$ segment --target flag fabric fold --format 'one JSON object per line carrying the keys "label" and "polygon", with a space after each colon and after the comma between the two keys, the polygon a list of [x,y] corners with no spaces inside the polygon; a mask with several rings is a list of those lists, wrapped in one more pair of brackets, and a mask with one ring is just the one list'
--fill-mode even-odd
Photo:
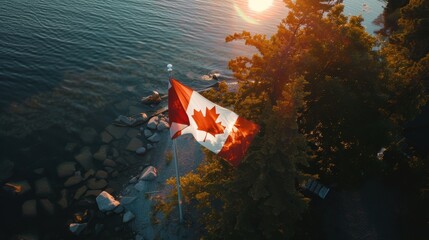
{"label": "flag fabric fold", "polygon": [[197,142],[228,161],[232,166],[237,166],[245,155],[248,148],[255,135],[259,132],[259,126],[250,121],[240,117],[232,111],[222,107],[208,100],[195,91],[174,79],[170,79],[168,93],[168,101],[170,128],[170,134],[173,139],[184,134],[192,134]]}

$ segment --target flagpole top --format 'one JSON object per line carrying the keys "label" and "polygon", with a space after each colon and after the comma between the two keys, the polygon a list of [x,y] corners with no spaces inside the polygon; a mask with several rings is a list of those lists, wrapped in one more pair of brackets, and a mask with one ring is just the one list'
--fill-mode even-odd
{"label": "flagpole top", "polygon": [[172,64],[168,64],[167,67],[167,71],[169,72],[173,71],[173,65]]}

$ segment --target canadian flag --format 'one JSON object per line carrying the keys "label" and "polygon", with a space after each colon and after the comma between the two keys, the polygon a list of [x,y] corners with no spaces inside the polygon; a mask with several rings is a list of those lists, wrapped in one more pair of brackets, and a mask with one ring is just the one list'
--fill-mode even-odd
{"label": "canadian flag", "polygon": [[168,93],[168,101],[170,128],[170,134],[173,139],[184,134],[192,134],[199,143],[228,161],[231,165],[236,166],[239,164],[254,137],[259,131],[259,126],[250,121],[240,117],[235,113],[208,100],[195,91],[174,79],[170,79]]}

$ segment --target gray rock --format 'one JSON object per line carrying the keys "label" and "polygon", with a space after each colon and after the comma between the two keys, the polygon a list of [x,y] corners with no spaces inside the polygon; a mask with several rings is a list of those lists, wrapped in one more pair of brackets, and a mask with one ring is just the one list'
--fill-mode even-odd
{"label": "gray rock", "polygon": [[120,204],[122,205],[126,205],[130,204],[138,198],[134,197],[124,197],[120,200]]}
{"label": "gray rock", "polygon": [[131,211],[127,211],[123,216],[123,222],[126,223],[130,221],[135,218],[135,216]]}
{"label": "gray rock", "polygon": [[13,174],[14,163],[11,161],[7,159],[0,161],[0,181],[6,180],[6,179],[10,178]]}
{"label": "gray rock", "polygon": [[95,175],[96,178],[99,179],[107,179],[108,177],[108,173],[106,171],[102,170],[98,170]]}
{"label": "gray rock", "polygon": [[67,161],[69,162],[64,162],[60,163],[57,167],[57,173],[58,177],[62,178],[63,177],[67,177],[73,175],[76,170],[76,166],[75,168],[76,163],[75,162]]}
{"label": "gray rock", "polygon": [[99,149],[93,156],[93,158],[99,161],[104,161],[107,157],[108,145],[102,145],[102,147],[101,145]]}
{"label": "gray rock", "polygon": [[84,185],[80,187],[76,192],[74,196],[74,199],[77,200],[81,198],[85,193],[88,190],[87,186]]}
{"label": "gray rock", "polygon": [[139,178],[139,180],[147,181],[151,181],[155,179],[157,176],[157,170],[156,168],[152,166],[149,166],[144,169]]}
{"label": "gray rock", "polygon": [[39,200],[40,204],[47,213],[51,215],[54,215],[55,213],[54,205],[52,203],[49,199],[41,199]]}
{"label": "gray rock", "polygon": [[126,148],[126,150],[134,152],[135,151],[140,147],[142,147],[143,143],[140,139],[136,138],[132,138]]}
{"label": "gray rock", "polygon": [[127,136],[131,138],[137,137],[140,133],[141,132],[137,129],[131,128],[127,131]]}
{"label": "gray rock", "polygon": [[146,191],[148,187],[147,186],[147,182],[143,181],[139,181],[138,183],[134,185],[134,188],[140,192]]}
{"label": "gray rock", "polygon": [[99,190],[105,188],[108,184],[106,180],[104,179],[97,180],[94,178],[92,178],[88,180],[87,185],[89,189],[94,190]]}
{"label": "gray rock", "polygon": [[75,160],[86,170],[88,171],[89,169],[93,168],[93,164],[91,151],[90,151],[89,147],[83,147],[78,155],[75,156]]}
{"label": "gray rock", "polygon": [[104,191],[103,190],[96,198],[96,200],[99,210],[104,211],[110,211],[117,207],[120,203],[112,196],[108,193]]}
{"label": "gray rock", "polygon": [[147,138],[153,135],[153,132],[149,129],[144,129],[144,136]]}
{"label": "gray rock", "polygon": [[118,139],[122,138],[125,134],[127,130],[127,128],[115,126],[113,125],[109,125],[105,130],[109,133],[115,138]]}
{"label": "gray rock", "polygon": [[35,181],[35,187],[36,195],[39,196],[47,196],[52,194],[52,189],[50,184],[47,178],[45,177],[40,179],[39,179]]}
{"label": "gray rock", "polygon": [[103,163],[103,166],[109,167],[113,167],[112,168],[117,166],[116,162],[110,159],[105,159]]}
{"label": "gray rock", "polygon": [[113,136],[106,131],[102,131],[100,135],[101,141],[104,143],[109,143],[113,140]]}
{"label": "gray rock", "polygon": [[157,126],[157,130],[160,131],[162,131],[169,128],[170,126],[168,122],[163,119],[161,119],[158,124]]}
{"label": "gray rock", "polygon": [[160,141],[160,137],[158,133],[155,133],[150,137],[147,139],[151,142],[159,142]]}
{"label": "gray rock", "polygon": [[95,138],[97,137],[97,133],[95,129],[87,127],[83,129],[82,130],[80,133],[81,140],[86,144],[90,144],[94,142]]}
{"label": "gray rock", "polygon": [[147,124],[147,128],[154,130],[158,129],[157,128],[158,122],[159,124],[159,120],[158,116],[155,116],[150,119],[149,120]]}
{"label": "gray rock", "polygon": [[37,207],[36,200],[28,200],[24,202],[22,206],[22,213],[24,217],[33,217],[37,216]]}
{"label": "gray rock", "polygon": [[142,155],[143,154],[146,152],[146,148],[145,147],[141,147],[136,150],[136,154]]}
{"label": "gray rock", "polygon": [[81,181],[82,183],[83,178],[79,175],[74,175],[76,176],[72,176],[68,178],[64,184],[64,187],[69,187],[79,184]]}
{"label": "gray rock", "polygon": [[83,232],[85,228],[86,230],[87,224],[88,223],[70,223],[69,228],[69,229],[73,234],[77,235],[77,236],[81,234],[82,230]]}

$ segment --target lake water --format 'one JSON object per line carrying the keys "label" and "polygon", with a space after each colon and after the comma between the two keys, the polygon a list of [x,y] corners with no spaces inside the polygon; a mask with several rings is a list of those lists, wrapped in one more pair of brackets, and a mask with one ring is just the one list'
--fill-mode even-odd
{"label": "lake water", "polygon": [[[30,0],[0,0],[0,129],[1,161],[8,159],[15,163],[13,180],[26,179],[35,168],[48,168],[73,157],[63,149],[67,143],[80,141],[79,135],[84,128],[94,128],[98,133],[120,114],[132,115],[139,104],[139,99],[154,90],[166,93],[167,81],[166,63],[173,63],[175,77],[196,89],[206,86],[213,82],[202,80],[202,75],[215,71],[220,73],[224,78],[231,79],[231,73],[227,68],[228,61],[236,56],[252,54],[254,50],[239,42],[225,43],[225,36],[242,30],[270,35],[276,31],[276,26],[287,13],[282,1],[275,0],[271,8],[261,13],[252,12],[248,8],[246,0],[205,1],[199,0],[124,0],[120,1],[106,0]],[[365,2],[357,1],[345,1],[345,14],[361,14],[365,19],[364,24],[371,33],[377,28],[370,23],[382,12],[383,1],[372,0]]]}

